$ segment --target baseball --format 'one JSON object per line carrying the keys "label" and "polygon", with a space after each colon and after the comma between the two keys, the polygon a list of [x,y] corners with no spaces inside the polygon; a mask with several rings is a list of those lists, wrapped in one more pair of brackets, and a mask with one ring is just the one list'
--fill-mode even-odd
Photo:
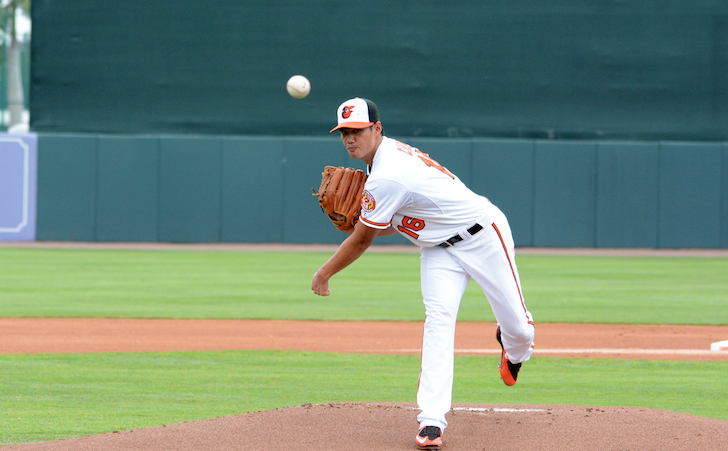
{"label": "baseball", "polygon": [[301,75],[293,75],[288,81],[286,85],[286,89],[291,96],[297,99],[303,99],[308,95],[310,91],[311,85],[308,79]]}

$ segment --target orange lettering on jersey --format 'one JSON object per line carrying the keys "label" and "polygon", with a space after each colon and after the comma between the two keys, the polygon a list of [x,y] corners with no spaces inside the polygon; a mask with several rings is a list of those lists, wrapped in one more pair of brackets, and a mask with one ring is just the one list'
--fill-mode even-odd
{"label": "orange lettering on jersey", "polygon": [[406,216],[402,219],[402,225],[398,225],[397,229],[401,232],[406,234],[418,240],[419,234],[414,233],[421,230],[425,227],[425,223],[423,220]]}
{"label": "orange lettering on jersey", "polygon": [[405,153],[410,156],[414,155],[412,147],[404,143],[397,141],[396,142],[396,148],[400,151]]}
{"label": "orange lettering on jersey", "polygon": [[419,158],[429,167],[433,167],[439,170],[453,179],[455,179],[455,176],[429,156],[429,155],[422,152],[417,149],[415,149]]}
{"label": "orange lettering on jersey", "polygon": [[408,155],[413,156],[417,155],[428,167],[432,167],[439,170],[453,179],[455,179],[455,176],[429,156],[428,154],[422,152],[418,149],[404,143],[396,141],[396,148],[400,151],[405,153]]}

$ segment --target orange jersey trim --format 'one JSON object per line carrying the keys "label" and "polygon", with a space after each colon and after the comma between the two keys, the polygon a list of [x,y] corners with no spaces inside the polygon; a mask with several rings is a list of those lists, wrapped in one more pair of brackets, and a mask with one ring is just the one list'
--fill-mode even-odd
{"label": "orange jersey trim", "polygon": [[370,225],[375,228],[387,228],[391,226],[391,221],[387,223],[377,223],[370,221],[369,221],[362,217],[358,218],[366,224]]}

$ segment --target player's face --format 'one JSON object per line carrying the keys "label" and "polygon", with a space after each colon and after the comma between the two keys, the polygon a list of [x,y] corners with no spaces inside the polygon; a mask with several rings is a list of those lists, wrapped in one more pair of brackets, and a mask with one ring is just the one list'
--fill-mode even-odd
{"label": "player's face", "polygon": [[379,145],[381,132],[381,125],[378,121],[375,125],[364,129],[358,129],[344,128],[340,129],[341,140],[352,159],[361,159],[370,164],[371,160],[376,150]]}

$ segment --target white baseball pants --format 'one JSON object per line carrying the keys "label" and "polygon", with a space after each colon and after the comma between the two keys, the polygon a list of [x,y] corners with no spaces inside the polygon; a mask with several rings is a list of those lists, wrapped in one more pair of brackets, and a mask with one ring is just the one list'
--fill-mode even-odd
{"label": "white baseball pants", "polygon": [[[421,426],[437,426],[444,430],[447,426],[445,415],[451,408],[454,365],[454,339],[457,315],[461,299],[471,278],[483,289],[501,329],[501,337],[507,356],[512,363],[520,363],[529,359],[533,351],[534,329],[533,319],[524,302],[519,277],[514,258],[514,244],[509,224],[504,214],[496,207],[491,205],[484,219],[487,223],[479,222],[484,229],[470,237],[465,231],[461,233],[465,240],[447,248],[439,247],[421,248],[421,287],[426,313],[423,335],[421,371],[417,396],[417,401],[421,412],[417,418]],[[495,342],[495,329],[492,338]]]}

